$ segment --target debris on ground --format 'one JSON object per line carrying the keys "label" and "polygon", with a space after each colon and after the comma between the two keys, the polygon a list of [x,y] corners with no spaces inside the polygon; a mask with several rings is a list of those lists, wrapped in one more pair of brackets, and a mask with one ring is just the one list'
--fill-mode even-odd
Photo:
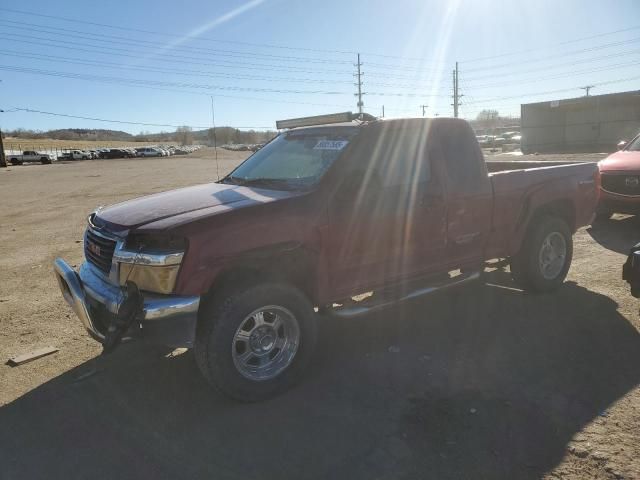
{"label": "debris on ground", "polygon": [[55,353],[59,351],[59,349],[54,347],[46,347],[34,351],[12,357],[7,362],[8,365],[13,367],[21,365],[32,361],[45,356]]}

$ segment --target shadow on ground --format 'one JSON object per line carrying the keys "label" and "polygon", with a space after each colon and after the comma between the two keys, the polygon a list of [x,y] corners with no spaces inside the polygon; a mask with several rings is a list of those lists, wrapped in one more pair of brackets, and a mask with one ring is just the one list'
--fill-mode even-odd
{"label": "shadow on ground", "polygon": [[640,215],[632,216],[627,216],[615,215],[612,219],[599,222],[588,228],[587,231],[592,238],[598,243],[604,247],[617,253],[628,254],[632,246],[640,242]]}
{"label": "shadow on ground", "polygon": [[211,391],[198,374],[190,353],[166,359],[164,350],[130,343],[99,363],[97,374],[79,382],[75,380],[93,366],[91,361],[47,383],[0,409],[0,477],[13,479],[60,478],[124,479],[129,478],[294,478],[301,479],[324,478],[538,478],[561,461],[571,437],[639,382],[640,337],[610,299],[569,282],[553,295],[533,296],[517,291],[503,271],[488,274],[489,284],[436,297],[359,320],[325,320],[318,357],[302,384],[279,398],[260,404],[237,404]]}

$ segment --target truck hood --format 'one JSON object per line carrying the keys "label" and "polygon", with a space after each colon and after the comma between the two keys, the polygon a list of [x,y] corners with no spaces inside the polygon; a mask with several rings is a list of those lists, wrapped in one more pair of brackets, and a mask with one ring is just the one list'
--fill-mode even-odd
{"label": "truck hood", "polygon": [[130,200],[110,206],[99,208],[93,221],[96,226],[104,227],[115,233],[138,228],[152,224],[158,228],[164,229],[193,221],[212,215],[233,209],[242,208],[248,206],[268,203],[301,194],[299,192],[272,190],[214,183],[210,183],[173,190],[146,196]]}
{"label": "truck hood", "polygon": [[633,171],[640,172],[640,151],[619,151],[614,153],[605,159],[599,162],[599,167],[601,172],[616,171]]}

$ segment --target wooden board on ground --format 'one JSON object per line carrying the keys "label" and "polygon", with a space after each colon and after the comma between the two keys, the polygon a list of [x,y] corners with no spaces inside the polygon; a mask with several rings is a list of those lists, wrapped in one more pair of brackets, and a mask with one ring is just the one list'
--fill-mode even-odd
{"label": "wooden board on ground", "polygon": [[11,358],[7,361],[7,364],[14,367],[18,366],[59,351],[59,349],[54,347],[46,347],[31,352],[15,356]]}

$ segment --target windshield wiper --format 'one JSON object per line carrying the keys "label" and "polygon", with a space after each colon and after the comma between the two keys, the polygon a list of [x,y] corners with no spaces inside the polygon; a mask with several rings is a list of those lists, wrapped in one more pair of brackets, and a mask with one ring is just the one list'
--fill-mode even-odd
{"label": "windshield wiper", "polygon": [[230,177],[225,178],[237,185],[243,186],[262,185],[276,187],[284,187],[288,189],[299,189],[304,187],[292,179],[283,179],[260,177],[254,178]]}

